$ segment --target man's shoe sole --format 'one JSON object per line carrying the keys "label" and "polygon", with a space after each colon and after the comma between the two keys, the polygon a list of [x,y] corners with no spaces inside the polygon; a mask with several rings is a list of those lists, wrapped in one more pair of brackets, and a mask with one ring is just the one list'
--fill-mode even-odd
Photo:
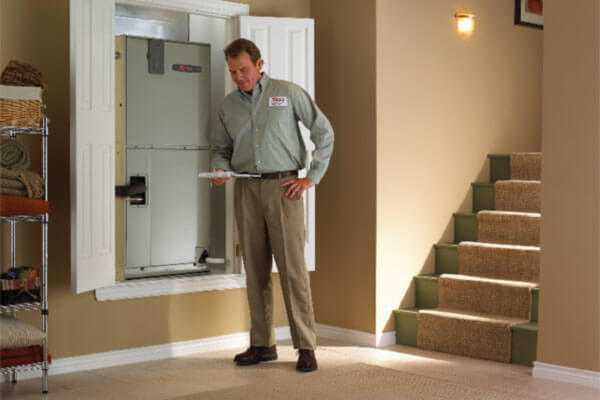
{"label": "man's shoe sole", "polygon": [[314,371],[318,369],[318,367],[310,368],[301,368],[297,367],[296,370],[300,372],[310,372]]}
{"label": "man's shoe sole", "polygon": [[273,361],[277,360],[278,356],[277,354],[272,354],[274,355],[264,355],[260,360],[256,361],[235,361],[237,366],[245,366],[259,364],[257,363],[264,362]]}

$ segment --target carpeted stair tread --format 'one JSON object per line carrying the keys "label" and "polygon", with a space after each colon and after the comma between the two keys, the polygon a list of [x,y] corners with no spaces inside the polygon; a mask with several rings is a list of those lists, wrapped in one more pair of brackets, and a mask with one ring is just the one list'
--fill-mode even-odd
{"label": "carpeted stair tread", "polygon": [[513,244],[529,246],[539,246],[540,240],[540,223],[541,215],[538,213],[530,213],[506,211],[481,211],[477,213],[477,223],[478,229],[477,242],[508,244]]}
{"label": "carpeted stair tread", "polygon": [[541,180],[541,167],[542,153],[536,152],[519,152],[510,154],[510,178],[520,180]]}
{"label": "carpeted stair tread", "polygon": [[541,212],[541,182],[533,180],[499,180],[494,183],[494,198],[495,210],[524,212]]}
{"label": "carpeted stair tread", "polygon": [[475,313],[505,316],[509,318],[515,318],[527,320],[531,320],[532,290],[537,284],[524,282],[492,279],[460,275],[445,274],[439,277],[439,308],[457,310]]}
{"label": "carpeted stair tread", "polygon": [[503,315],[496,315],[487,313],[473,312],[442,307],[434,309],[422,309],[418,310],[418,313],[427,313],[433,315],[442,315],[454,318],[458,318],[482,322],[489,323],[498,324],[520,325],[526,324],[531,322],[525,319],[521,318],[510,317]]}
{"label": "carpeted stair tread", "polygon": [[465,275],[536,283],[539,282],[540,256],[540,248],[536,246],[527,246],[472,242],[465,241],[458,244],[458,263],[459,273]]}
{"label": "carpeted stair tread", "polygon": [[500,316],[484,315],[477,313],[468,313],[457,310],[445,309],[438,309],[434,310],[422,310],[418,312],[417,317],[418,324],[417,341],[418,347],[425,349],[497,361],[510,362],[511,358],[511,326],[528,322],[524,320]]}

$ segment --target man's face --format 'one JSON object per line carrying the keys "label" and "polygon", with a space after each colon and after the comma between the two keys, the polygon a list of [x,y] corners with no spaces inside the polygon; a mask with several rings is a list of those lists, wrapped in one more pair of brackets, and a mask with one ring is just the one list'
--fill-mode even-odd
{"label": "man's face", "polygon": [[227,57],[227,62],[232,79],[242,91],[250,92],[261,78],[261,70],[263,62],[260,58],[256,64],[253,63],[248,53],[244,51],[234,58]]}

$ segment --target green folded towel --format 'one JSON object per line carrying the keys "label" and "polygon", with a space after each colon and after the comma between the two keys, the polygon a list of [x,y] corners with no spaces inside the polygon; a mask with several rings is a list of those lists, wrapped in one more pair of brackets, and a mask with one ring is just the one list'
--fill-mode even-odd
{"label": "green folded towel", "polygon": [[30,164],[30,157],[28,151],[24,145],[16,140],[6,139],[1,141],[0,142],[0,166],[12,170],[24,170],[28,168]]}

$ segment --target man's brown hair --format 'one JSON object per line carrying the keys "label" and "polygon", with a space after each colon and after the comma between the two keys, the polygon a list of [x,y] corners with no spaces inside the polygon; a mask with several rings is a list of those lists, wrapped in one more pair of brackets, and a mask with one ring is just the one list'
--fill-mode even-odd
{"label": "man's brown hair", "polygon": [[233,41],[226,47],[224,51],[226,58],[235,58],[239,56],[242,52],[248,53],[250,57],[252,62],[255,64],[261,59],[261,55],[260,51],[256,45],[252,41],[245,39],[241,38]]}

